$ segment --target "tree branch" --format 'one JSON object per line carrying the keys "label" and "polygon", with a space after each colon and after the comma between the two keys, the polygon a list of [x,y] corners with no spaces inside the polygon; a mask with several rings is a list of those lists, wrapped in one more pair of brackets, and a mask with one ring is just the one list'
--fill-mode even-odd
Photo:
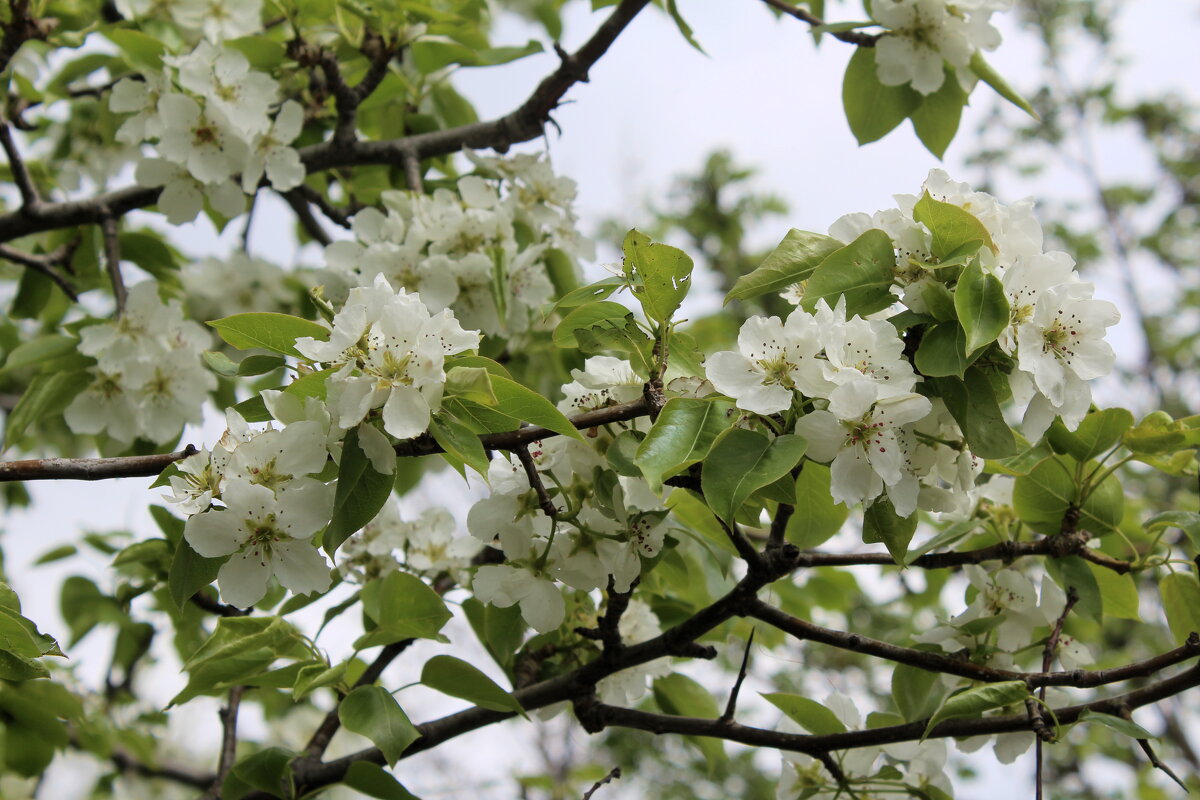
{"label": "tree branch", "polygon": [[[51,280],[74,302],[78,302],[78,296],[68,279],[54,267],[60,261],[56,253],[43,256],[28,254],[0,243],[0,257],[11,262],[43,274]],[[69,259],[69,252],[64,256]]]}
{"label": "tree branch", "polygon": [[308,202],[302,194],[294,189],[289,191],[279,193],[294,213],[302,227],[311,238],[324,246],[331,244],[333,240],[313,214]]}
{"label": "tree branch", "polygon": [[818,642],[841,649],[924,669],[978,681],[995,682],[1023,680],[1032,688],[1054,686],[1089,688],[1151,675],[1169,666],[1200,656],[1200,635],[1192,635],[1182,646],[1144,661],[1110,669],[1049,672],[1025,672],[993,668],[939,653],[906,648],[856,634],[823,627],[789,615],[755,597],[744,603],[743,614],[772,625],[799,640]]}
{"label": "tree branch", "polygon": [[[338,702],[328,713],[320,725],[314,732],[304,748],[309,757],[318,760],[322,757],[331,740],[341,725],[339,710],[341,697]],[[388,666],[416,640],[407,639],[384,646],[373,662],[365,670],[355,683],[353,688],[371,685],[377,681]]]}
{"label": "tree branch", "polygon": [[246,687],[242,686],[233,686],[230,691],[228,703],[219,713],[223,729],[222,743],[217,774],[204,796],[204,800],[215,800],[220,796],[223,785],[228,774],[236,760],[237,730],[237,722],[241,699]]}
{"label": "tree branch", "polygon": [[194,446],[189,445],[182,450],[171,453],[150,455],[107,458],[53,458],[0,462],[0,482],[35,480],[103,480],[115,478],[156,476],[169,465],[198,452]]}
{"label": "tree branch", "polygon": [[6,155],[14,181],[20,194],[22,201],[21,211],[35,212],[42,204],[39,192],[17,147],[12,135],[10,126],[6,123],[0,123],[0,143]]}
{"label": "tree branch", "polygon": [[[650,0],[622,0],[586,43],[578,50],[562,59],[558,68],[542,81],[526,101],[511,113],[493,120],[464,125],[453,128],[384,141],[329,141],[303,148],[298,152],[309,174],[335,168],[378,164],[403,165],[406,152],[420,159],[455,153],[465,148],[490,149],[503,153],[513,145],[540,137],[551,112],[574,84],[587,79],[588,72]],[[27,209],[0,215],[0,243],[42,231],[99,223],[106,214],[118,215],[154,204],[162,187],[129,187],[87,199],[43,204],[35,210]]]}
{"label": "tree branch", "polygon": [[539,506],[545,515],[553,519],[557,517],[559,510],[550,497],[527,445],[523,443],[513,448],[524,470],[531,488],[533,488],[538,499]]}

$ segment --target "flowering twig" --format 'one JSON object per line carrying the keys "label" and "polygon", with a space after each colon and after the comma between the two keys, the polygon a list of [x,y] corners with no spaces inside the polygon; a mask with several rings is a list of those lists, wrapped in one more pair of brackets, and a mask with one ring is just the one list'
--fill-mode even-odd
{"label": "flowering twig", "polygon": [[547,517],[556,518],[559,510],[550,496],[538,471],[527,444],[522,443],[512,449],[517,456],[524,470],[530,486],[534,490],[538,500],[540,508]]}

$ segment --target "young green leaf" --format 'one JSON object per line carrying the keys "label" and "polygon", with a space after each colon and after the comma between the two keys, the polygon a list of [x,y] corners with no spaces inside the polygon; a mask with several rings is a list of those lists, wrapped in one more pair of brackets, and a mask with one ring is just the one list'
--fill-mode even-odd
{"label": "young green leaf", "polygon": [[647,317],[659,323],[667,323],[679,307],[691,284],[691,274],[694,266],[691,258],[681,250],[662,243],[652,243],[648,237],[636,230],[632,230],[626,235],[623,245],[625,274],[632,280],[631,291],[641,304]]}
{"label": "young green leaf", "polygon": [[358,686],[338,704],[338,715],[344,728],[368,738],[380,749],[389,765],[395,764],[407,747],[421,736],[390,692],[378,685]]}
{"label": "young green leaf", "polygon": [[824,259],[809,278],[801,304],[804,309],[811,312],[822,298],[831,306],[835,306],[840,295],[846,296],[847,316],[872,314],[889,306],[895,298],[889,291],[894,278],[895,260],[894,247],[891,238],[881,230],[872,229],[865,232],[851,243],[834,252]]}
{"label": "young green leaf", "polygon": [[925,729],[922,740],[929,735],[940,722],[951,719],[966,717],[976,717],[987,711],[1005,707],[1024,700],[1030,693],[1024,681],[1015,680],[984,685],[949,696],[942,704],[930,719]]}
{"label": "young green leaf", "polygon": [[845,725],[830,709],[810,698],[794,694],[780,693],[763,693],[762,697],[774,705],[789,718],[813,735],[828,735],[842,733],[847,730]]}
{"label": "young green leaf", "polygon": [[843,104],[849,126],[859,145],[870,143],[883,137],[919,108],[922,102],[922,96],[908,85],[894,86],[885,86],[878,81],[874,48],[856,47],[846,69],[843,82],[842,93]]}
{"label": "young green leaf", "polygon": [[995,252],[996,247],[987,229],[979,219],[961,207],[935,199],[926,191],[913,208],[913,217],[915,221],[925,224],[932,234],[932,255],[939,260],[950,257],[970,242],[978,241]]}
{"label": "young green leaf", "polygon": [[965,373],[962,382],[952,378],[937,378],[933,382],[948,410],[958,423],[971,450],[977,456],[987,459],[1000,459],[1013,455],[1017,450],[1017,443],[1013,433],[1005,421],[992,385],[986,374],[979,367],[970,367]]}
{"label": "young green leaf", "polygon": [[[1048,536],[1061,532],[1064,516],[1070,506],[1079,503],[1079,490],[1074,477],[1078,463],[1069,456],[1064,455],[1044,460],[1026,475],[1018,477],[1014,485],[1013,504],[1018,517],[1035,531]],[[1116,475],[1110,475],[1095,488],[1081,504],[1079,527],[1095,534],[1102,534],[1114,531],[1121,521],[1124,510],[1124,494]],[[1097,466],[1089,461],[1082,472],[1089,473]]]}
{"label": "young green leaf", "polygon": [[240,314],[208,322],[223,340],[237,349],[263,348],[283,355],[301,357],[294,345],[297,338],[308,337],[323,341],[328,339],[330,330],[314,321],[279,313],[257,312]]}
{"label": "young green leaf", "polygon": [[915,354],[915,366],[920,373],[929,377],[963,377],[972,360],[967,357],[966,334],[960,325],[952,320],[936,324],[925,331]]}
{"label": "young green leaf", "polygon": [[788,287],[807,279],[825,258],[844,246],[841,242],[829,236],[795,229],[791,229],[780,243],[753,272],[740,276],[725,298],[725,305],[735,299],[750,299],[764,294],[780,292]]}
{"label": "young green leaf", "polygon": [[497,375],[492,375],[490,383],[496,398],[496,410],[515,419],[533,424],[580,441],[584,441],[583,437],[562,412],[557,409],[552,403],[540,394],[514,381]]}
{"label": "young green leaf", "polygon": [[1178,644],[1182,645],[1192,633],[1200,632],[1200,582],[1193,573],[1175,572],[1163,577],[1158,584],[1163,608],[1171,632]]}
{"label": "young green leaf", "polygon": [[805,461],[795,482],[795,513],[789,518],[784,537],[791,543],[803,550],[818,547],[838,532],[850,513],[844,504],[835,503],[831,494],[831,473],[829,467],[812,461]]}
{"label": "young green leaf", "polygon": [[323,546],[331,558],[345,540],[372,520],[390,497],[393,486],[393,477],[377,472],[358,443],[357,430],[352,428],[346,435],[339,467],[332,519],[324,535]]}
{"label": "young green leaf", "polygon": [[963,109],[968,100],[968,95],[962,88],[953,69],[947,66],[945,78],[941,87],[931,95],[925,96],[921,104],[911,115],[911,121],[915,132],[920,140],[932,154],[942,159],[947,148],[958,130]]}
{"label": "young green leaf", "polygon": [[785,435],[772,439],[756,431],[734,428],[718,437],[704,463],[702,474],[702,490],[708,504],[717,516],[729,523],[733,520],[742,504],[754,491],[775,481],[785,475],[797,464],[807,448],[807,443],[801,436]]}
{"label": "young green leaf", "polygon": [[452,616],[443,599],[419,577],[403,572],[391,572],[387,576],[368,582],[362,592],[363,613],[377,625],[354,642],[355,649],[360,649],[389,644],[411,638],[444,639],[439,633]]}
{"label": "young green leaf", "polygon": [[977,262],[963,269],[954,292],[954,300],[959,322],[966,334],[965,349],[968,354],[976,353],[995,340],[1009,324],[1009,306],[1002,283],[993,275],[984,272]]}
{"label": "young green leaf", "polygon": [[421,683],[435,690],[456,698],[464,699],[481,707],[497,711],[510,712],[525,715],[523,708],[513,695],[503,689],[473,665],[451,656],[438,655],[427,661],[422,670]]}
{"label": "young green leaf", "polygon": [[1026,99],[1013,89],[1004,79],[986,60],[980,51],[976,51],[972,55],[970,62],[970,69],[979,79],[993,88],[998,94],[1024,111],[1036,120],[1040,118]]}
{"label": "young green leaf", "polygon": [[637,449],[635,461],[650,484],[657,485],[664,479],[705,458],[719,435],[730,428],[735,420],[733,413],[734,403],[725,399],[713,399],[672,398],[666,403],[652,427]]}
{"label": "young green leaf", "polygon": [[867,543],[883,542],[896,563],[902,566],[906,563],[907,550],[917,527],[918,516],[915,512],[906,518],[898,516],[889,498],[880,497],[864,510],[863,541]]}

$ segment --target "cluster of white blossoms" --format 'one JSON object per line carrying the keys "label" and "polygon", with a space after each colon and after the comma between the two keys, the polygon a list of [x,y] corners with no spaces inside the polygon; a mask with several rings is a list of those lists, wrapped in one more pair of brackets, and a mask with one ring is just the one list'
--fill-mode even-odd
{"label": "cluster of white blossoms", "polygon": [[227,410],[228,429],[212,450],[204,449],[180,462],[169,482],[174,493],[168,497],[187,518],[183,535],[192,549],[205,558],[229,557],[216,576],[223,600],[235,606],[247,608],[263,598],[272,575],[286,588],[298,594],[324,591],[331,583],[329,565],[311,541],[330,521],[336,484],[326,484],[314,476],[324,470],[330,456],[328,413],[315,397],[303,402],[283,392],[263,392],[264,401],[277,419],[288,421],[282,429],[251,430],[236,410]]}
{"label": "cluster of white blossoms", "polygon": [[[905,787],[915,796],[950,796],[952,785],[946,772],[948,752],[945,740],[928,740],[919,742],[907,742],[879,747],[865,747],[844,751],[838,758],[839,767],[846,777],[862,788],[864,797],[875,796],[868,788],[870,781],[885,765],[901,774],[888,776],[889,788],[897,783]],[[799,753],[790,753],[783,756],[783,767],[776,791],[777,800],[794,800],[799,797],[831,800],[844,794],[845,788],[830,783],[827,767],[818,759]],[[821,702],[849,730],[863,730],[863,716],[852,699],[842,693],[834,693]],[[790,719],[785,718],[779,728],[789,732],[800,732],[799,727]],[[923,791],[934,789],[936,794]]]}
{"label": "cluster of white blossoms", "polygon": [[[1030,440],[1038,439],[1058,414],[1069,429],[1074,430],[1086,415],[1092,401],[1088,381],[1111,373],[1116,356],[1105,338],[1107,328],[1119,322],[1119,311],[1111,302],[1094,299],[1094,284],[1081,280],[1068,253],[1043,250],[1043,231],[1033,212],[1031,199],[1006,206],[988,193],[973,191],[967,183],[952,181],[944,170],[931,170],[923,188],[933,199],[959,207],[974,215],[988,231],[994,247],[983,247],[977,254],[984,271],[1001,279],[1010,309],[1010,322],[998,339],[1002,352],[1016,359],[1017,369],[1009,377],[1015,401],[1026,408],[1023,431]],[[921,314],[927,311],[923,290],[935,280],[931,256],[932,238],[927,226],[912,219],[919,196],[896,195],[898,206],[872,215],[852,214],[839,219],[830,229],[830,236],[849,243],[867,228],[880,228],[891,236],[897,251],[896,281],[904,306]]]}
{"label": "cluster of white blossoms", "polygon": [[292,307],[298,292],[287,285],[288,272],[276,264],[241,252],[236,252],[222,258],[208,257],[190,265],[180,275],[186,294],[187,308],[194,319],[212,320],[241,313],[262,312],[286,312]]}
{"label": "cluster of white blossoms", "polygon": [[892,86],[908,84],[923,95],[933,94],[943,85],[946,64],[955,69],[959,81],[968,92],[974,86],[974,76],[969,67],[973,55],[980,50],[995,50],[1001,42],[1001,33],[989,22],[992,13],[1011,9],[1012,0],[874,0],[867,7],[874,21],[887,29],[875,45],[877,77],[882,84]]}
{"label": "cluster of white blossoms", "polygon": [[[809,440],[808,457],[831,464],[833,499],[848,505],[872,501],[886,490],[900,516],[909,516],[917,507],[923,478],[932,480],[941,458],[938,448],[951,449],[918,427],[933,411],[931,400],[913,391],[918,379],[903,353],[903,342],[889,321],[846,317],[844,297],[833,310],[822,299],[812,315],[798,308],[783,321],[776,317],[751,317],[739,331],[738,350],[717,352],[707,360],[707,378],[717,390],[736,400],[738,407],[761,415],[782,412],[807,399],[821,403],[799,419],[795,431]],[[962,465],[967,470],[978,469],[969,455]],[[939,427],[954,427],[952,420],[939,419]],[[924,444],[930,453],[918,456],[918,444]],[[955,428],[951,438],[962,440]]]}
{"label": "cluster of white blossoms", "polygon": [[147,17],[169,18],[182,28],[215,42],[251,35],[262,30],[262,0],[116,0],[117,9],[125,19],[139,19]]}
{"label": "cluster of white blossoms", "polygon": [[296,350],[319,366],[335,371],[326,380],[327,397],[334,423],[343,430],[358,427],[359,442],[378,472],[393,473],[396,461],[389,442],[372,424],[360,424],[379,408],[384,430],[398,439],[412,439],[428,430],[432,413],[439,409],[445,384],[445,357],[477,348],[480,338],[479,331],[464,330],[448,308],[432,314],[421,296],[400,289],[395,291],[381,273],[371,286],[354,288],[340,311],[333,318],[327,342],[304,336],[295,341]]}
{"label": "cluster of white blossoms", "polygon": [[432,578],[445,572],[456,582],[460,582],[462,571],[469,567],[473,558],[482,546],[476,538],[457,535],[457,524],[450,512],[440,507],[425,509],[415,521],[403,521],[396,503],[388,503],[370,523],[344,543],[339,550],[338,570],[342,575],[362,583],[381,577],[402,568]]}
{"label": "cluster of white blossoms", "polygon": [[[252,69],[247,57],[236,49],[201,41],[189,54],[163,57],[163,72],[143,71],[139,79],[124,78],[114,86],[109,102],[111,111],[132,114],[117,131],[116,140],[132,145],[153,141],[158,156],[144,159],[137,165],[136,178],[140,185],[164,187],[157,205],[173,225],[191,221],[202,210],[205,197],[218,212],[230,217],[240,214],[245,206],[245,194],[253,194],[264,175],[275,190],[286,191],[298,186],[307,174],[296,150],[290,146],[300,133],[305,119],[301,105],[292,99],[279,104],[279,84],[269,75]],[[240,174],[240,185],[233,179]]]}
{"label": "cluster of white blossoms", "polygon": [[131,287],[123,313],[115,320],[81,328],[78,351],[97,360],[89,370],[93,380],[66,409],[63,417],[72,431],[79,434],[104,434],[116,442],[128,445],[137,437],[157,443],[174,441],[186,423],[200,423],[205,395],[216,387],[216,379],[202,364],[201,355],[210,343],[210,336],[199,324],[185,319],[178,300],[161,301],[156,281],[146,281]]}
{"label": "cluster of white blossoms", "polygon": [[471,588],[479,600],[502,608],[518,604],[527,623],[542,633],[559,627],[566,609],[559,583],[579,591],[591,591],[611,585],[616,592],[628,592],[642,571],[642,560],[655,558],[664,546],[667,514],[661,500],[650,492],[644,481],[629,478],[603,479],[604,459],[588,445],[565,439],[553,439],[530,447],[535,466],[545,484],[561,487],[556,502],[561,508],[568,497],[573,505],[561,521],[547,516],[541,508],[522,465],[512,456],[498,455],[491,460],[488,476],[492,494],[474,505],[468,515],[468,530],[479,540],[503,550],[505,564],[479,567]]}
{"label": "cluster of white blossoms", "polygon": [[397,286],[420,294],[423,302],[434,312],[450,307],[464,324],[490,335],[510,335],[526,331],[543,305],[553,298],[552,261],[573,272],[575,258],[591,258],[591,243],[576,232],[576,218],[571,206],[576,192],[573,180],[554,177],[547,162],[535,156],[519,156],[513,159],[474,159],[494,179],[472,174],[458,179],[455,190],[439,189],[428,195],[389,190],[382,194],[383,211],[369,207],[358,212],[351,221],[355,240],[336,242],[325,248],[327,266],[351,285],[364,285],[380,273]]}

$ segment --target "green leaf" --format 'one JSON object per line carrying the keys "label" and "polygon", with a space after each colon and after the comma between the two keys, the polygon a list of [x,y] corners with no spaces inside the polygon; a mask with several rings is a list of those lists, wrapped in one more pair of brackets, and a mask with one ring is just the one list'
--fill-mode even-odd
{"label": "green leaf", "polygon": [[987,459],[1000,459],[1013,455],[1017,450],[1017,443],[1012,431],[1005,421],[991,383],[986,374],[976,366],[967,370],[963,381],[947,378],[934,379],[934,383],[947,408],[958,423],[971,450],[977,456]]}
{"label": "green leaf", "polygon": [[43,678],[49,676],[49,670],[38,661],[20,656],[0,648],[0,679],[7,681],[19,682]]}
{"label": "green leaf", "polygon": [[676,0],[666,0],[666,10],[675,23],[680,33],[693,48],[702,54],[707,55],[694,37],[692,29],[683,18],[678,10]]}
{"label": "green leaf", "polygon": [[[1014,485],[1013,504],[1018,517],[1035,531],[1047,535],[1055,535],[1061,531],[1063,517],[1069,507],[1078,501],[1078,490],[1074,479],[1078,462],[1066,455],[1045,460],[1026,475],[1018,477]],[[1116,475],[1110,475],[1081,503],[1079,527],[1099,535],[1114,531],[1120,523],[1124,510],[1124,494]],[[1096,468],[1095,462],[1089,462],[1083,470],[1085,474]]]}
{"label": "green leaf", "polygon": [[323,540],[323,547],[332,559],[342,543],[374,518],[390,497],[394,482],[393,476],[382,474],[376,471],[358,443],[357,429],[351,429],[345,437],[339,470],[331,522],[325,532]]}
{"label": "green leaf", "polygon": [[795,511],[789,519],[785,535],[787,540],[803,550],[817,547],[837,533],[849,515],[849,510],[845,505],[834,502],[831,493],[831,473],[829,467],[812,461],[805,461],[795,483]]}
{"label": "green leaf", "polygon": [[915,512],[905,519],[896,513],[890,499],[882,497],[877,499],[864,510],[863,542],[868,543],[883,542],[897,564],[903,566],[906,562],[907,549],[917,528],[918,516]]}
{"label": "green leaf", "polygon": [[1005,707],[1024,700],[1030,693],[1024,681],[1016,680],[984,685],[949,696],[930,719],[925,729],[922,740],[930,734],[938,723],[949,719],[978,716],[987,711]]}
{"label": "green leaf", "polygon": [[408,746],[421,736],[390,692],[380,686],[371,685],[357,687],[338,704],[338,716],[346,729],[370,739],[382,752],[389,765],[395,764]]}
{"label": "green leaf", "polygon": [[939,260],[950,256],[970,242],[979,241],[991,250],[996,251],[996,247],[987,229],[979,219],[961,207],[935,199],[926,191],[913,208],[913,216],[914,220],[925,224],[932,234],[932,255]]}
{"label": "green leaf", "polygon": [[381,800],[420,800],[408,791],[395,778],[378,765],[364,761],[356,761],[351,764],[341,783],[367,796]]}
{"label": "green leaf", "polygon": [[1145,521],[1144,526],[1147,531],[1152,531],[1162,528],[1177,528],[1183,531],[1191,538],[1194,547],[1200,550],[1200,513],[1194,512],[1171,511],[1158,514]]}
{"label": "green leaf", "polygon": [[1133,418],[1131,412],[1122,408],[1113,408],[1089,413],[1080,424],[1075,432],[1068,431],[1060,421],[1056,421],[1047,432],[1047,439],[1056,450],[1067,453],[1079,461],[1086,461],[1097,458],[1122,442],[1123,435],[1133,426]]}
{"label": "green leaf", "polygon": [[804,309],[811,312],[822,298],[832,307],[836,306],[839,296],[845,295],[848,317],[857,314],[865,316],[888,307],[895,298],[889,290],[892,283],[895,265],[895,254],[891,238],[881,230],[872,229],[865,232],[851,243],[830,254],[816,269],[808,281],[801,304]]}
{"label": "green leaf", "polygon": [[812,734],[822,736],[842,733],[847,730],[845,725],[830,709],[811,699],[800,695],[781,693],[762,693],[762,697],[774,705],[788,717]]}
{"label": "green leaf", "polygon": [[460,464],[468,465],[481,475],[486,475],[488,468],[488,458],[478,437],[466,426],[444,414],[439,414],[432,417],[429,432],[435,440],[452,459],[446,459],[462,474],[466,475]]}
{"label": "green leaf", "polygon": [[920,140],[931,153],[941,159],[958,130],[963,109],[967,102],[968,96],[959,83],[953,68],[947,67],[945,78],[941,87],[931,95],[925,96],[919,108],[912,112],[911,121],[915,132]]}
{"label": "green leaf", "polygon": [[632,317],[632,312],[621,304],[609,301],[600,301],[579,306],[566,315],[555,328],[552,338],[555,345],[562,348],[574,348],[580,346],[575,332],[579,329],[590,329],[598,326],[602,328],[623,328],[627,317]]}
{"label": "green leaf", "polygon": [[1065,592],[1075,591],[1079,598],[1075,608],[1079,613],[1099,621],[1103,618],[1104,604],[1098,583],[1087,562],[1077,556],[1047,559],[1045,563],[1046,570]]}
{"label": "green leaf", "polygon": [[74,337],[57,334],[50,334],[21,343],[9,352],[0,369],[0,376],[12,371],[75,352],[79,340]]}
{"label": "green leaf", "polygon": [[178,274],[181,263],[181,255],[166,243],[159,234],[131,231],[120,233],[118,241],[122,260],[131,261],[161,282],[178,284]]}
{"label": "green leaf", "polygon": [[526,627],[518,605],[503,608],[484,604],[474,598],[468,598],[461,604],[469,622],[480,641],[499,666],[508,671],[512,664],[514,655],[523,642]]}
{"label": "green leaf", "polygon": [[1164,612],[1171,632],[1177,644],[1182,645],[1193,632],[1200,633],[1200,583],[1194,575],[1181,572],[1175,572],[1165,576],[1158,582]]}
{"label": "green leaf", "polygon": [[125,28],[113,28],[104,33],[105,37],[114,43],[125,57],[129,64],[136,69],[147,69],[159,72],[163,67],[162,57],[166,50],[165,44],[156,38],[136,30]]}
{"label": "green leaf", "polygon": [[981,80],[990,86],[1001,96],[1023,110],[1035,119],[1040,119],[1029,103],[1005,81],[985,59],[980,50],[972,54],[969,66],[972,72]]}
{"label": "green leaf", "polygon": [[[695,717],[705,719],[716,719],[720,713],[716,702],[708,690],[694,680],[680,673],[673,673],[664,677],[655,679],[653,683],[653,692],[655,701],[663,712],[673,715]],[[721,739],[705,737],[686,737],[688,741],[699,749],[708,763],[710,772],[726,757]]]}
{"label": "green leaf", "polygon": [[311,658],[312,654],[305,640],[289,623],[278,617],[222,617],[217,622],[214,632],[185,662],[184,668],[189,677],[186,687],[170,701],[170,705],[178,705],[196,696],[217,694],[232,686],[242,684],[268,671],[277,660],[283,658]]}
{"label": "green leaf", "polygon": [[918,371],[927,377],[945,377],[954,376],[962,378],[972,362],[967,356],[966,335],[962,327],[955,321],[945,321],[937,324],[925,331],[915,354],[915,365]]}
{"label": "green leaf", "polygon": [[622,477],[640,478],[642,474],[640,469],[635,462],[636,454],[639,446],[644,438],[644,434],[638,431],[626,430],[618,434],[612,441],[605,452],[605,457],[611,469]]}
{"label": "green leaf", "polygon": [[236,375],[244,377],[262,375],[285,366],[285,360],[280,356],[257,355],[250,355],[237,364]]}
{"label": "green leaf", "polygon": [[1164,411],[1155,411],[1148,415],[1135,426],[1123,435],[1123,444],[1136,454],[1154,454],[1172,452],[1190,446],[1185,427]]}
{"label": "green leaf", "polygon": [[1142,727],[1131,721],[1117,716],[1095,711],[1086,708],[1078,715],[1077,723],[1096,723],[1102,725],[1131,738],[1150,740],[1158,738]]}
{"label": "green leaf", "polygon": [[647,317],[659,323],[667,323],[681,304],[691,285],[691,275],[694,265],[692,259],[683,251],[662,243],[652,243],[649,237],[636,230],[630,230],[623,241],[624,271],[631,281],[631,293],[638,299]]}
{"label": "green leaf", "polygon": [[712,399],[671,398],[664,406],[649,432],[638,447],[635,462],[652,485],[658,486],[664,478],[674,475],[705,458],[719,435],[731,427],[736,418],[733,414],[734,404],[727,399]]}
{"label": "green leaf", "polygon": [[62,413],[76,396],[87,388],[92,378],[87,371],[72,371],[38,375],[33,378],[6,420],[2,450],[18,442],[28,428],[45,418]]}
{"label": "green leaf", "polygon": [[239,800],[255,789],[275,797],[290,798],[295,797],[294,781],[290,763],[296,758],[296,753],[277,747],[271,747],[259,751],[243,759],[233,766],[223,785],[221,794],[222,800]]}
{"label": "green leaf", "polygon": [[966,333],[966,353],[975,353],[995,340],[1009,324],[1009,306],[1002,283],[996,276],[985,273],[977,262],[963,269],[954,292],[954,300],[959,322]]}
{"label": "green leaf", "polygon": [[364,649],[374,646],[389,644],[411,638],[445,639],[438,634],[452,616],[443,599],[419,577],[403,572],[392,572],[383,578],[370,581],[362,591],[363,611],[378,627],[367,632],[354,643],[355,649]]}
{"label": "green leaf", "polygon": [[236,377],[238,374],[238,365],[223,352],[219,351],[204,351],[201,355],[203,361],[212,371],[219,375],[226,377]]}
{"label": "green leaf", "polygon": [[780,243],[753,272],[740,276],[725,298],[725,305],[735,299],[748,299],[769,293],[778,292],[809,278],[815,269],[831,254],[845,245],[841,242],[829,236],[795,229],[791,229]]}
{"label": "green leaf", "polygon": [[479,367],[454,366],[446,370],[445,393],[446,397],[455,397],[490,406],[496,405],[497,399],[492,388],[491,375],[487,369]]}
{"label": "green leaf", "polygon": [[318,323],[298,317],[279,313],[257,312],[240,314],[208,322],[225,342],[238,349],[262,348],[284,355],[301,357],[294,346],[297,338],[308,337],[323,341],[328,339],[330,331]]}
{"label": "green leaf", "polygon": [[1091,571],[1103,602],[1103,613],[1112,617],[1140,621],[1140,598],[1135,579],[1129,574],[1120,574],[1089,562],[1087,566]]}
{"label": "green leaf", "polygon": [[426,662],[422,671],[421,683],[435,690],[456,698],[464,699],[481,707],[502,712],[512,712],[525,715],[524,710],[514,696],[503,689],[473,665],[451,656],[437,655]]}
{"label": "green leaf", "polygon": [[908,664],[898,664],[893,670],[891,682],[892,697],[897,708],[907,723],[930,717],[940,704],[944,693],[940,688],[940,675]]}
{"label": "green leaf", "polygon": [[886,86],[878,81],[874,48],[856,47],[845,72],[842,90],[842,100],[849,126],[859,145],[870,143],[883,137],[919,108],[922,102],[922,96],[908,85]]}
{"label": "green leaf", "polygon": [[615,292],[628,283],[624,277],[612,276],[591,284],[574,289],[561,297],[546,315],[548,317],[564,309],[571,309],[599,301],[605,300]]}
{"label": "green leaf", "polygon": [[787,474],[797,464],[807,448],[807,443],[801,436],[783,435],[772,439],[756,431],[732,428],[717,439],[705,461],[702,473],[702,489],[707,503],[717,516],[729,523],[733,520],[742,504],[754,491],[775,481]]}
{"label": "green leaf", "polygon": [[568,437],[583,441],[583,437],[570,421],[548,400],[538,393],[514,381],[494,374],[490,382],[497,401],[496,409],[500,412],[516,419],[542,427]]}

